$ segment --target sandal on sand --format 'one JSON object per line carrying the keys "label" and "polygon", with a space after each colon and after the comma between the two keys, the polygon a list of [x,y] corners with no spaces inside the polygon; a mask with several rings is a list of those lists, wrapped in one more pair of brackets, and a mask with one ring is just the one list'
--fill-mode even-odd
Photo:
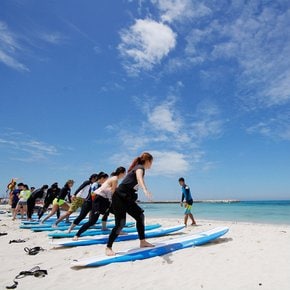
{"label": "sandal on sand", "polygon": [[48,274],[47,271],[48,270],[41,270],[39,266],[37,266],[28,271],[22,271],[13,279],[14,284],[10,286],[6,286],[6,289],[15,289],[18,285],[18,281],[17,283],[16,279],[20,279],[26,277],[26,276],[30,276],[39,277],[39,278],[44,277]]}
{"label": "sandal on sand", "polygon": [[25,247],[24,250],[26,252],[30,255],[35,255],[39,253],[40,251],[44,251],[45,250],[41,247],[35,246],[37,247],[31,248]]}
{"label": "sandal on sand", "polygon": [[27,241],[22,239],[18,239],[16,240],[11,240],[10,239],[9,244],[14,243],[22,243]]}

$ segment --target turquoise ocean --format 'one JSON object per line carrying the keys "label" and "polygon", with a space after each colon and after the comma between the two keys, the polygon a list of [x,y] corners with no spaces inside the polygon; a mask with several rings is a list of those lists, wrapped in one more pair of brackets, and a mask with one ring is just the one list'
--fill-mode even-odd
{"label": "turquoise ocean", "polygon": [[[268,200],[266,201],[243,201],[228,203],[217,202],[217,203],[208,202],[196,203],[193,204],[192,212],[197,222],[200,220],[207,220],[230,221],[273,224],[285,224],[290,225],[290,200]],[[145,211],[145,216],[149,217],[170,218],[183,218],[184,208],[178,203],[141,203],[140,205]]]}

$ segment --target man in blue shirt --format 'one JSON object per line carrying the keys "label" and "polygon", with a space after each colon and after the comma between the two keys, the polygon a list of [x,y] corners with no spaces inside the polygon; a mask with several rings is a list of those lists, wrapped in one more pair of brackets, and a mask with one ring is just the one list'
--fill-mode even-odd
{"label": "man in blue shirt", "polygon": [[[191,212],[193,201],[191,194],[190,189],[185,183],[185,181],[183,177],[180,177],[179,179],[179,183],[182,188],[182,196],[181,201],[181,205],[182,207],[184,203],[185,210],[184,215],[184,223],[186,227],[187,225],[188,217],[190,218],[192,222],[191,225],[196,225],[196,223],[193,216]],[[185,199],[185,203],[184,201]]]}

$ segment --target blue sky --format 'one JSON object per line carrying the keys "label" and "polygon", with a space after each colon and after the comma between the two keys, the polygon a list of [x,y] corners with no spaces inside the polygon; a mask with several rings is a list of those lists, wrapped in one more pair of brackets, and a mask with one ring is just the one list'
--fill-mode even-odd
{"label": "blue sky", "polygon": [[132,0],[43,1],[35,0],[1,0],[0,5],[0,187],[3,194],[11,177],[37,187],[57,181],[61,184],[72,177],[76,182],[75,187],[91,174],[102,170],[109,173],[119,166],[129,166],[133,158],[146,150],[154,155],[153,167],[146,172],[146,182],[156,200],[171,200],[180,198],[179,176],[184,176],[196,199],[290,199],[290,5],[289,1],[258,1]]}

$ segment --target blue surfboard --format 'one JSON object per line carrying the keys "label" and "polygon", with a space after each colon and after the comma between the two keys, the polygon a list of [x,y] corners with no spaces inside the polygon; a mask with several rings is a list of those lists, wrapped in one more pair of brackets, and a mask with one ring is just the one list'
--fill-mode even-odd
{"label": "blue surfboard", "polygon": [[[20,226],[21,229],[32,229],[47,228],[51,228],[55,221],[55,219],[53,222],[49,221],[47,221],[44,223],[43,224],[38,222],[36,223],[22,223]],[[68,229],[69,228],[71,223],[73,222],[75,218],[71,218],[73,219],[69,219],[69,223],[64,220],[59,223],[57,229],[61,229],[61,227],[68,227],[65,229]],[[81,225],[87,222],[89,218],[85,218],[80,222],[80,226]],[[107,222],[115,221],[114,220],[114,219],[108,219]],[[100,224],[102,220],[98,220],[96,224]]]}
{"label": "blue surfboard", "polygon": [[219,227],[206,231],[194,234],[185,235],[181,237],[170,239],[158,243],[154,243],[155,247],[149,248],[136,248],[127,250],[122,252],[118,252],[115,256],[106,256],[106,255],[87,258],[73,261],[71,265],[74,267],[94,267],[103,266],[111,263],[132,261],[146,259],[167,254],[168,253],[182,249],[194,246],[198,246],[212,241],[222,236],[228,232],[229,228],[227,227]]}
{"label": "blue surfboard", "polygon": [[[70,247],[80,246],[84,246],[98,244],[103,244],[107,243],[109,235],[107,233],[106,235],[102,235],[89,238],[80,238],[79,240],[75,241],[71,240],[67,241],[60,240],[62,241],[52,242],[51,244],[55,246]],[[153,230],[145,231],[145,237],[148,238],[156,237],[172,233],[180,230],[184,228],[184,225],[176,225],[178,226],[174,226],[165,228],[158,228]],[[126,235],[119,235],[115,241],[118,242],[118,241],[122,241],[138,239],[138,233],[136,232],[134,233],[129,233]]]}
{"label": "blue surfboard", "polygon": [[[63,231],[68,230],[70,226],[70,224],[65,226],[51,227],[40,227],[32,228],[30,229],[34,232],[47,231],[56,231],[54,230]],[[94,229],[101,229],[103,225],[97,224],[94,225],[89,228]],[[131,227],[135,225],[135,223],[133,222],[127,222],[125,225],[125,227]],[[106,224],[107,228],[112,228],[116,225],[114,223],[112,224]],[[82,223],[79,224],[81,225],[76,226],[75,229],[79,229],[82,225]]]}
{"label": "blue surfboard", "polygon": [[[51,238],[65,238],[74,237],[77,232],[77,230],[74,230],[69,233],[60,231],[60,232],[57,231],[49,233],[48,236]],[[109,231],[104,231],[96,229],[91,229],[93,230],[88,230],[84,232],[81,236],[81,237],[86,236],[92,236],[99,235],[108,234],[111,232]],[[145,226],[145,230],[150,230],[155,229],[161,227],[161,225],[159,224],[150,224],[152,225],[147,225]],[[121,230],[124,232],[128,233],[132,232],[136,232],[136,227],[125,227]]]}
{"label": "blue surfboard", "polygon": [[[33,215],[31,221],[27,220],[22,220],[21,223],[23,225],[35,225],[40,224],[40,220],[39,220],[37,215]],[[54,215],[44,222],[44,224],[49,224],[53,223],[58,219],[56,215]],[[77,214],[73,214],[69,216],[69,220],[72,221],[79,216]],[[45,218],[48,215],[46,214],[42,216],[41,220]]]}

